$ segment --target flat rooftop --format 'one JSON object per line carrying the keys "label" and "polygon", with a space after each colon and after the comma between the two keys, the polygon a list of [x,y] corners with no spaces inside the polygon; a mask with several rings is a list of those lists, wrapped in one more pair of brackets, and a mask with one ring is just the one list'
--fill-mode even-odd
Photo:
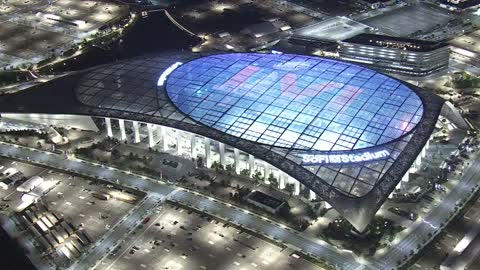
{"label": "flat rooftop", "polygon": [[440,48],[447,46],[447,44],[443,43],[421,40],[413,39],[398,37],[394,37],[385,35],[367,34],[360,34],[356,36],[343,41],[345,42],[366,45],[385,48],[390,48],[403,49],[408,51],[417,52],[428,52]]}
{"label": "flat rooftop", "polygon": [[337,16],[323,21],[318,23],[315,23],[299,29],[294,32],[294,35],[303,37],[329,41],[337,41],[347,39],[364,32],[369,28],[369,26],[352,20],[345,17],[341,17]]}
{"label": "flat rooftop", "polygon": [[248,199],[252,200],[267,206],[273,209],[276,209],[281,206],[284,202],[284,201],[271,196],[260,191],[253,191],[248,195]]}

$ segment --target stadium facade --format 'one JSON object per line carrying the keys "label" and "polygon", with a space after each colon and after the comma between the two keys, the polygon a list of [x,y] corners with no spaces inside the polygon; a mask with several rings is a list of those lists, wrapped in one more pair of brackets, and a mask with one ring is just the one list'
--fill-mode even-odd
{"label": "stadium facade", "polygon": [[104,129],[107,136],[130,141],[126,129],[131,128],[133,132],[132,143],[138,143],[144,138],[151,147],[159,147],[164,151],[187,158],[202,159],[208,168],[215,161],[223,165],[231,164],[237,173],[247,170],[251,175],[260,172],[267,177],[271,172],[278,181],[278,189],[293,188],[293,194],[325,201],[352,223],[358,231],[364,230],[379,208],[401,180],[408,181],[408,170],[419,165],[443,106],[443,100],[429,92],[364,67],[335,60],[303,55],[242,53],[228,54],[196,54],[188,52],[170,52],[121,61],[70,74],[13,94],[0,96],[2,117],[23,115],[32,118],[32,114],[44,115],[71,115],[104,119]]}

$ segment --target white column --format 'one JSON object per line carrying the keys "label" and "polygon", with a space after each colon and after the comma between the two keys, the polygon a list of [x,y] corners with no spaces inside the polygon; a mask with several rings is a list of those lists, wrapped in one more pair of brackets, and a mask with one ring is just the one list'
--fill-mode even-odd
{"label": "white column", "polygon": [[140,141],[140,128],[138,122],[139,121],[133,121],[133,133],[135,138],[133,142],[135,143],[139,143]]}
{"label": "white column", "polygon": [[109,137],[113,137],[113,133],[112,129],[111,120],[110,118],[105,118],[106,127],[107,131],[107,136]]}
{"label": "white column", "polygon": [[167,127],[162,127],[161,130],[161,134],[163,145],[163,151],[167,151],[168,149],[168,132]]}
{"label": "white column", "polygon": [[294,180],[293,185],[294,183],[294,190],[293,195],[294,195],[298,196],[300,193],[300,182],[298,180]]}
{"label": "white column", "polygon": [[418,169],[420,167],[421,163],[421,161],[422,155],[418,155],[415,161],[416,168]]}
{"label": "white column", "polygon": [[149,147],[153,147],[155,146],[154,133],[153,135],[154,125],[152,124],[147,124],[147,128],[149,141]]}
{"label": "white column", "polygon": [[190,138],[191,144],[191,157],[193,158],[197,158],[196,151],[196,138],[195,134],[192,133]]}
{"label": "white column", "polygon": [[219,146],[220,163],[225,169],[226,164],[225,163],[225,147],[224,143],[218,142]]}
{"label": "white column", "polygon": [[426,144],[422,149],[421,153],[421,157],[424,158],[425,158],[426,154],[426,146],[427,148]]}
{"label": "white column", "polygon": [[162,138],[163,133],[162,132],[163,127],[159,125],[156,125],[156,128],[157,138]]}
{"label": "white column", "polygon": [[248,156],[249,168],[249,172],[250,176],[254,174],[255,172],[254,165],[255,167],[254,156],[250,154]]}
{"label": "white column", "polygon": [[268,177],[269,179],[270,172],[270,168],[269,163],[268,165],[265,161],[264,164],[264,175],[265,173],[264,180],[265,184],[269,184]]}
{"label": "white column", "polygon": [[123,119],[119,119],[119,126],[121,134],[121,141],[125,141],[127,139],[125,129],[125,124]]}
{"label": "white column", "polygon": [[285,180],[287,176],[282,173],[280,173],[279,176],[279,187],[280,189],[284,189],[285,187]]}
{"label": "white column", "polygon": [[180,130],[176,130],[176,138],[177,150],[176,148],[177,152],[177,155],[179,155],[179,157],[182,153],[181,145],[182,139],[181,132]]}
{"label": "white column", "polygon": [[395,188],[395,190],[400,190],[402,187],[403,179],[402,177],[402,181],[398,182],[398,183]]}
{"label": "white column", "polygon": [[234,149],[234,162],[235,170],[237,174],[240,174],[240,153],[239,149],[235,148]]}
{"label": "white column", "polygon": [[407,183],[408,181],[409,183],[409,173],[407,170],[407,172],[402,178],[401,182]]}
{"label": "white column", "polygon": [[311,200],[315,200],[316,198],[316,193],[311,190],[309,190],[309,199]]}
{"label": "white column", "polygon": [[210,150],[210,139],[205,137],[204,140],[205,146],[204,144],[205,150],[206,167],[209,168],[211,167]]}

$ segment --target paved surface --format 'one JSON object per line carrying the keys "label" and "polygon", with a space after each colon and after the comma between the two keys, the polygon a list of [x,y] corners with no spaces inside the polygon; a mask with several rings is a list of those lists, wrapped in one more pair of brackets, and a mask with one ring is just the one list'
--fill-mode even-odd
{"label": "paved surface", "polygon": [[[280,241],[283,241],[299,249],[318,257],[324,258],[331,263],[341,269],[363,269],[362,267],[349,252],[341,253],[332,247],[328,246],[323,243],[314,241],[302,235],[281,227],[257,216],[251,215],[238,208],[226,205],[218,201],[183,190],[179,190],[171,198],[182,204],[196,208],[243,226],[259,232],[264,232],[267,236],[274,237]],[[0,154],[5,156],[23,160],[48,166],[63,170],[118,183],[118,184],[131,187],[150,192],[158,196],[166,196],[176,189],[174,187],[148,178],[126,173],[115,169],[78,160],[65,159],[61,156],[54,154],[48,154],[41,151],[0,143]],[[104,241],[102,245],[107,245],[107,241]],[[115,231],[120,230],[116,227]]]}
{"label": "paved surface", "polygon": [[92,266],[96,265],[98,261],[106,255],[110,249],[126,236],[130,231],[134,229],[139,222],[148,214],[151,209],[165,200],[166,196],[151,195],[147,195],[140,203],[137,207],[133,209],[129,214],[116,225],[99,241],[83,256],[70,267],[69,269],[73,270],[88,269]]}
{"label": "paved surface", "polygon": [[[480,175],[480,160],[476,160],[466,169],[462,179],[440,205],[431,211],[425,219],[418,222],[404,238],[371,264],[367,266],[359,264],[349,252],[343,253],[321,243],[312,240],[299,234],[274,224],[269,221],[253,215],[238,208],[229,206],[218,201],[183,190],[178,191],[173,195],[172,199],[184,204],[223,218],[240,225],[276,238],[315,256],[323,258],[341,269],[380,269],[384,270],[396,268],[397,262],[402,261],[405,257],[428,237],[428,233],[434,234],[449,217],[454,208],[457,201],[470,196],[472,189],[478,184],[476,175]],[[43,152],[9,145],[1,143],[0,148],[0,154],[6,156],[41,164],[93,177],[97,177],[123,185],[136,187],[141,190],[151,191],[158,196],[167,196],[176,188],[155,180],[126,173],[110,168],[76,160],[67,160],[58,155]]]}
{"label": "paved surface", "polygon": [[480,252],[480,221],[479,200],[473,205],[471,206],[469,211],[464,214],[458,225],[454,228],[450,225],[447,231],[452,231],[459,228],[462,238],[458,241],[453,242],[448,257],[441,265],[441,269],[464,269],[470,265],[476,265],[472,263],[476,258]]}
{"label": "paved surface", "polygon": [[472,164],[466,169],[462,179],[452,190],[448,196],[435,208],[409,232],[407,236],[391,248],[381,257],[374,262],[372,266],[375,268],[384,270],[393,269],[396,267],[398,261],[404,261],[405,255],[409,255],[412,249],[415,250],[419,244],[422,244],[424,240],[428,238],[428,233],[434,234],[440,230],[442,224],[449,218],[452,211],[454,211],[457,201],[459,201],[470,196],[472,189],[478,186],[478,179],[480,175],[480,162],[477,156]]}
{"label": "paved surface", "polygon": [[306,270],[323,270],[320,267],[304,259],[291,256],[294,251],[289,248],[283,248],[245,232],[237,227],[205,216],[200,212],[187,210],[165,202],[161,207],[157,207],[149,222],[126,237],[120,248],[115,248],[99,265],[95,270],[123,270],[142,269],[197,270],[201,269],[220,270],[293,270],[297,269]]}
{"label": "paved surface", "polygon": [[428,33],[435,29],[437,26],[442,26],[446,24],[456,16],[450,15],[447,11],[430,4],[422,3],[420,4],[415,4],[388,11],[381,14],[362,21],[361,22],[379,30],[386,34],[396,36],[405,37],[422,33]]}
{"label": "paved surface", "polygon": [[235,207],[230,207],[219,202],[210,199],[206,197],[193,194],[189,192],[183,192],[181,191],[172,196],[172,199],[184,205],[191,206],[204,212],[218,216],[242,227],[258,232],[264,233],[267,237],[277,239],[300,249],[315,256],[320,257],[335,265],[340,269],[355,269],[360,266],[354,259],[350,253],[346,252],[341,254],[320,243],[308,238],[308,237],[288,229],[272,224],[271,221],[259,218],[253,215],[248,212]]}

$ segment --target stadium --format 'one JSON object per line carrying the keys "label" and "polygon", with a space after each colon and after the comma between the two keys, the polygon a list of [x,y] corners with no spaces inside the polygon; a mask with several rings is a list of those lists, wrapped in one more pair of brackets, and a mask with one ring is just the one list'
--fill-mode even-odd
{"label": "stadium", "polygon": [[161,144],[163,151],[190,159],[202,159],[208,168],[214,161],[224,166],[230,164],[237,172],[248,170],[250,175],[260,172],[264,177],[273,174],[278,180],[278,189],[293,187],[293,195],[326,202],[338,211],[359,231],[363,230],[392,191],[403,181],[408,181],[408,170],[418,166],[441,112],[458,127],[466,126],[452,109],[444,105],[444,101],[430,92],[359,65],[320,57],[286,54],[235,53],[203,54],[184,52],[169,52],[120,61],[73,73],[0,98],[2,117],[18,117],[28,121],[54,121],[54,125],[82,125],[97,129],[91,118],[102,119],[104,124],[99,127],[108,136],[127,141],[126,126],[134,130],[133,143],[139,143],[143,135],[151,147]]}

